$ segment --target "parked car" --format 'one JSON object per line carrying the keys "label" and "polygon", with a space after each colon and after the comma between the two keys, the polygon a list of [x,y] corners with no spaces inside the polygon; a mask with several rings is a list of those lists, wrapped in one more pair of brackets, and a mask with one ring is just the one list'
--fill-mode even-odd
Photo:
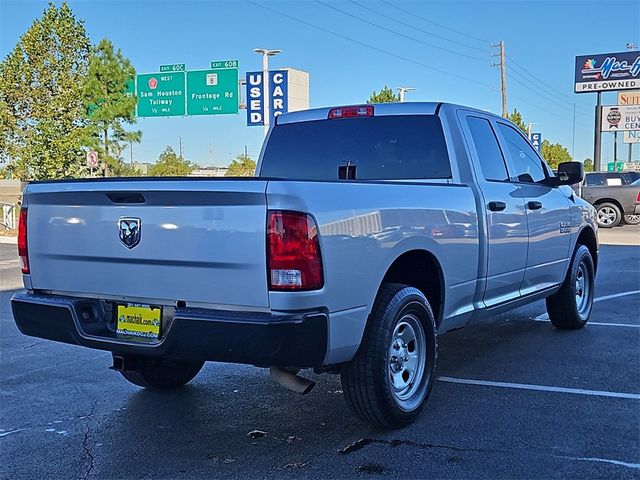
{"label": "parked car", "polygon": [[623,219],[630,224],[640,224],[640,187],[637,183],[640,176],[637,172],[594,172],[586,174],[584,182],[573,187],[581,197],[596,207],[598,226],[604,228],[611,228],[617,226]]}
{"label": "parked car", "polygon": [[556,177],[517,127],[502,117],[465,107],[438,103],[400,103],[319,109],[279,115],[267,138],[257,165],[257,179],[142,178],[33,182],[26,187],[19,225],[19,252],[26,291],[12,298],[14,320],[24,334],[113,352],[113,368],[135,385],[159,389],[179,388],[195,377],[205,361],[234,362],[270,367],[272,378],[300,394],[310,390],[314,384],[296,373],[302,368],[340,374],[346,401],[358,416],[376,426],[395,427],[411,422],[423,407],[436,378],[437,335],[543,298],[552,324],[561,329],[583,328],[591,314],[598,254],[595,209],[564,186],[584,179],[581,162],[560,163]]}

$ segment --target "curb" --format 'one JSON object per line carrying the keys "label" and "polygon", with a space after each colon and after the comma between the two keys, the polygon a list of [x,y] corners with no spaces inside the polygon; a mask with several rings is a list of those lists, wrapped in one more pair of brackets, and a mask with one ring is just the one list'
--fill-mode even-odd
{"label": "curb", "polygon": [[0,244],[10,244],[17,245],[17,237],[7,236],[0,236]]}

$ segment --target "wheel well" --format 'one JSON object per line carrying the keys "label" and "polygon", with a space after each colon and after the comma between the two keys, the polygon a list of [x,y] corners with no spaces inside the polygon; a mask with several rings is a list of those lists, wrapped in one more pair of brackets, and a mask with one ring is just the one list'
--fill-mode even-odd
{"label": "wheel well", "polygon": [[443,285],[444,281],[441,267],[435,257],[429,252],[422,250],[413,250],[403,254],[394,261],[387,271],[383,279],[382,283],[397,283],[409,285],[419,289],[425,296],[429,302],[436,320],[436,324],[439,325],[441,320],[444,295]]}
{"label": "wheel well", "polygon": [[611,203],[617,206],[620,211],[621,215],[624,215],[624,209],[618,200],[610,198],[600,198],[592,205],[597,206],[603,203]]}
{"label": "wheel well", "polygon": [[593,260],[594,266],[594,274],[597,269],[598,259],[597,257],[598,253],[598,247],[595,233],[592,228],[586,227],[580,233],[577,240],[576,245],[582,245],[586,246],[589,250],[591,254]]}

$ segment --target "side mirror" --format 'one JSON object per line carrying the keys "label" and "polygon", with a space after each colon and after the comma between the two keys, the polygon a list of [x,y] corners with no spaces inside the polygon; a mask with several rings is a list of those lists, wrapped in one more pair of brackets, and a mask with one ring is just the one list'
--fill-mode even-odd
{"label": "side mirror", "polygon": [[573,162],[563,162],[558,165],[557,176],[551,179],[555,186],[564,185],[571,185],[579,183],[583,181],[585,177],[583,162],[571,161]]}

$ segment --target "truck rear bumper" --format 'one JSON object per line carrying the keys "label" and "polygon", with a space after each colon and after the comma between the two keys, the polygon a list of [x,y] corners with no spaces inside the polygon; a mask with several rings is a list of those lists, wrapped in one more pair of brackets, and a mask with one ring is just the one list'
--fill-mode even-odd
{"label": "truck rear bumper", "polygon": [[190,360],[251,364],[256,366],[313,367],[322,365],[327,350],[328,316],[324,311],[313,311],[291,314],[278,314],[254,312],[236,312],[187,308],[177,309],[161,338],[153,341],[135,341],[119,338],[108,326],[108,320],[98,314],[87,320],[81,311],[103,312],[100,300],[83,299],[25,292],[15,294],[11,301],[14,319],[21,332],[26,335],[128,355],[141,355]]}

